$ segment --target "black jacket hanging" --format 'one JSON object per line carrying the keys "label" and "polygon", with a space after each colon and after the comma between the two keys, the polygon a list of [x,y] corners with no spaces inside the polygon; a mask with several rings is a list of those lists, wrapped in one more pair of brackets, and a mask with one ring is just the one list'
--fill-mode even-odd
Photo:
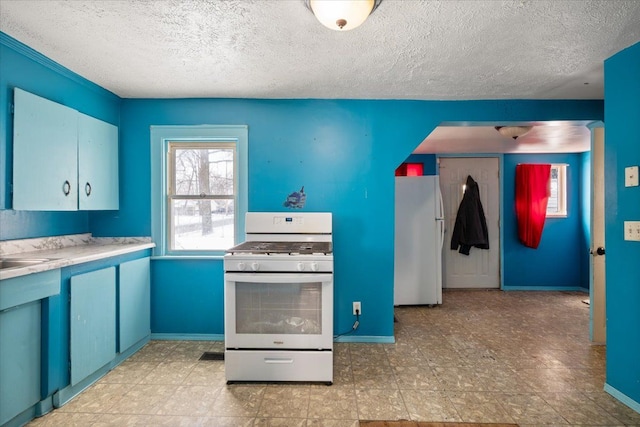
{"label": "black jacket hanging", "polygon": [[455,250],[459,248],[459,253],[469,255],[470,248],[474,247],[482,249],[489,249],[489,242],[487,226],[483,208],[481,203],[478,185],[469,174],[466,181],[466,189],[459,207],[457,214],[451,241],[451,250]]}

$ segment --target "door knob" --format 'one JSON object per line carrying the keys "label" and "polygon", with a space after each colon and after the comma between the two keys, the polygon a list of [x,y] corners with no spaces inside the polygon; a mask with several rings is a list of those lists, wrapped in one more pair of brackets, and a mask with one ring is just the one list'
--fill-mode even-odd
{"label": "door knob", "polygon": [[595,251],[595,252],[592,250],[589,252],[593,255],[601,255],[599,256],[605,255],[605,249],[602,247],[598,247]]}

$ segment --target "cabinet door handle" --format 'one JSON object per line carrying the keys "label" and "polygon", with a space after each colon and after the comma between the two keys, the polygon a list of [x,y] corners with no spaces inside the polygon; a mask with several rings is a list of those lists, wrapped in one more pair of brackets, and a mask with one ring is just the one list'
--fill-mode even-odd
{"label": "cabinet door handle", "polygon": [[92,188],[89,182],[88,181],[85,185],[85,192],[87,196],[90,196]]}
{"label": "cabinet door handle", "polygon": [[62,187],[64,195],[67,196],[70,194],[71,186],[70,187],[70,182],[67,180],[65,180]]}

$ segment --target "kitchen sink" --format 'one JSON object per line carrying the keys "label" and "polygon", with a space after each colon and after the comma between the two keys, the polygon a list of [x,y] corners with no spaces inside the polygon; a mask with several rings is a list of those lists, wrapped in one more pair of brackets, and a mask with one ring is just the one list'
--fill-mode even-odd
{"label": "kitchen sink", "polygon": [[42,263],[53,260],[50,258],[0,258],[0,270],[12,268],[25,267]]}

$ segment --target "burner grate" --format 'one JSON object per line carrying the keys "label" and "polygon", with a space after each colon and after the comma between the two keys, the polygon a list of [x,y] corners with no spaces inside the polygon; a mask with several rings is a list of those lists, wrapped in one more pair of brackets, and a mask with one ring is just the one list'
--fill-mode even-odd
{"label": "burner grate", "polygon": [[227,253],[243,253],[266,254],[328,254],[332,253],[332,242],[266,242],[250,241],[238,245],[228,250]]}

